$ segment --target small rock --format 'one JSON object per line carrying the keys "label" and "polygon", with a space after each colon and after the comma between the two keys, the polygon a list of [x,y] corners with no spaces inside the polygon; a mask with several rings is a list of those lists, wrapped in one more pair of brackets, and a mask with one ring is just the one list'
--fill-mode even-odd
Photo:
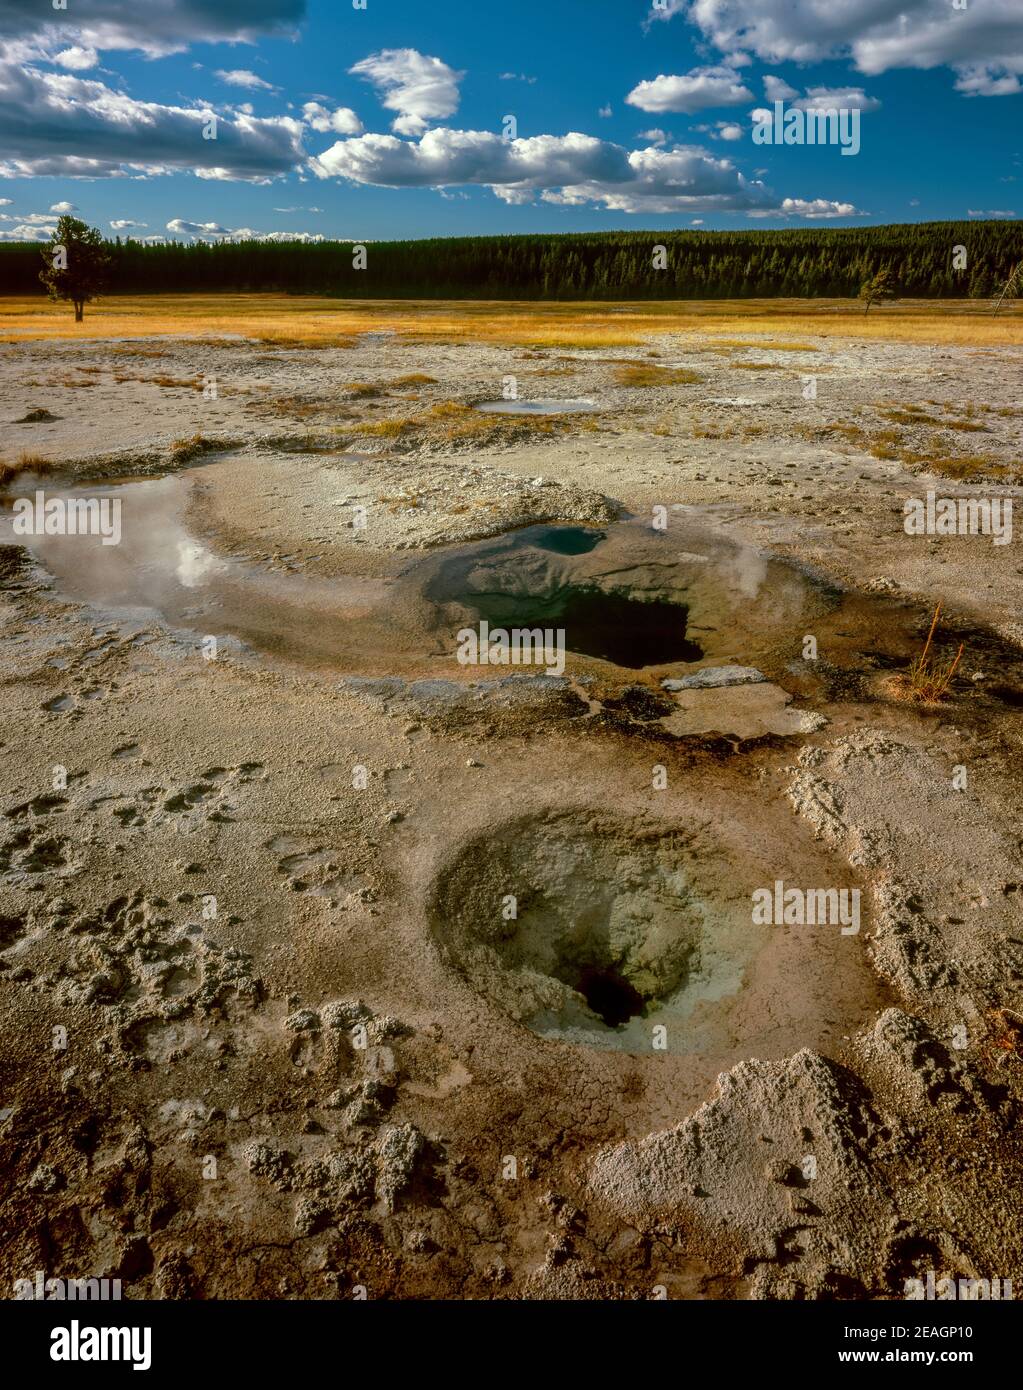
{"label": "small rock", "polygon": [[662,688],[671,691],[718,688],[764,682],[767,677],[756,668],[734,665],[704,668],[680,679],[666,679],[661,682]]}
{"label": "small rock", "polygon": [[816,732],[825,727],[829,722],[826,716],[814,711],[800,711],[799,716],[800,731],[808,733]]}
{"label": "small rock", "polygon": [[285,1190],[290,1187],[292,1178],[292,1165],[291,1156],[278,1146],[262,1141],[254,1141],[242,1151],[242,1159],[250,1173],[258,1177],[265,1178],[280,1189]]}
{"label": "small rock", "polygon": [[40,1163],[30,1176],[27,1185],[30,1191],[49,1193],[57,1191],[65,1185],[65,1179],[61,1173],[48,1164]]}
{"label": "small rock", "polygon": [[346,1126],[353,1127],[376,1124],[382,1117],[382,1109],[375,1101],[360,1095],[345,1109],[343,1118]]}
{"label": "small rock", "polygon": [[435,1243],[427,1233],[421,1230],[413,1230],[408,1233],[405,1239],[406,1248],[415,1253],[427,1253],[437,1248]]}
{"label": "small rock", "polygon": [[378,1043],[412,1035],[414,1031],[411,1027],[393,1016],[382,1016],[371,1023],[368,1029],[368,1034],[372,1042]]}
{"label": "small rock", "polygon": [[298,1235],[307,1236],[316,1234],[330,1224],[331,1215],[329,1209],[315,1199],[304,1197],[298,1201],[295,1212],[295,1230]]}
{"label": "small rock", "polygon": [[346,1001],[335,1001],[324,1005],[320,1011],[320,1016],[325,1027],[340,1031],[349,1030],[361,1022],[366,1022],[372,1019],[372,1012],[365,1003],[359,1000],[350,1000]]}
{"label": "small rock", "polygon": [[321,1023],[319,1015],[312,1010],[302,1009],[288,1016],[284,1022],[285,1029],[294,1032],[314,1031],[320,1029]]}
{"label": "small rock", "polygon": [[387,1127],[382,1131],[378,1150],[381,1161],[381,1170],[377,1184],[378,1195],[384,1202],[388,1210],[393,1211],[397,1197],[410,1184],[416,1164],[426,1145],[424,1137],[414,1125],[406,1123],[398,1126]]}

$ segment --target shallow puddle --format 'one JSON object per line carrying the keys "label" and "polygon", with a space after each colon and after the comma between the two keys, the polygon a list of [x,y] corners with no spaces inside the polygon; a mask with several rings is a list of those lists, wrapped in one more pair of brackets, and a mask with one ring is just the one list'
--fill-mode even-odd
{"label": "shallow puddle", "polygon": [[568,413],[589,413],[598,411],[603,408],[591,399],[543,400],[501,400],[478,403],[474,408],[485,413],[529,415],[554,415]]}
{"label": "shallow puddle", "polygon": [[[26,544],[53,576],[61,593],[92,605],[110,618],[156,616],[197,642],[206,635],[234,638],[258,653],[336,675],[437,677],[461,683],[510,675],[492,650],[470,665],[456,659],[460,633],[487,623],[491,629],[550,632],[564,645],[567,675],[588,673],[613,679],[616,671],[645,671],[653,680],[685,674],[694,665],[744,664],[774,669],[797,656],[807,632],[826,645],[829,631],[848,648],[862,628],[863,601],[848,615],[842,594],[799,569],[753,549],[712,537],[693,516],[673,516],[665,532],[635,518],[602,528],[544,523],[481,541],[393,559],[384,575],[311,576],[294,567],[288,556],[275,555],[271,563],[218,555],[196,535],[187,520],[191,506],[201,515],[203,479],[216,464],[172,475],[62,493],[47,488],[46,496],[105,498],[121,502],[121,541],[107,546],[99,536],[18,536],[4,513],[5,540]],[[524,667],[511,657],[517,674],[538,675],[551,664],[527,652]]]}
{"label": "shallow puddle", "polygon": [[[137,619],[156,615],[177,631],[202,636],[234,637],[259,651],[305,665],[359,669],[358,644],[352,640],[353,629],[384,607],[389,581],[355,576],[338,581],[271,571],[261,565],[217,555],[191,532],[185,521],[188,504],[203,470],[191,470],[159,479],[134,479],[111,486],[61,492],[47,488],[45,496],[111,498],[122,502],[120,543],[106,546],[98,536],[21,536],[13,534],[10,513],[4,514],[4,540],[26,544],[56,580],[60,591],[113,617]],[[387,639],[382,630],[375,639],[382,647]]]}

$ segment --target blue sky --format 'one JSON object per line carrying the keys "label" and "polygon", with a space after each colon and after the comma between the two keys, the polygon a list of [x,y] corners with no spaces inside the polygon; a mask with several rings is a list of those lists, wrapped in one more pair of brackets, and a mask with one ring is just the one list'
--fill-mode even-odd
{"label": "blue sky", "polygon": [[[62,11],[40,0],[0,0],[0,239],[45,238],[58,212],[69,207],[105,233],[182,239],[258,235],[352,239],[599,229],[840,225],[1003,215],[1023,211],[1023,0],[508,0],[367,0],[364,10],[344,0],[70,0]],[[752,137],[757,111],[773,109],[775,99],[789,112],[831,106],[860,113],[859,153],[847,156],[834,144],[757,145]]]}

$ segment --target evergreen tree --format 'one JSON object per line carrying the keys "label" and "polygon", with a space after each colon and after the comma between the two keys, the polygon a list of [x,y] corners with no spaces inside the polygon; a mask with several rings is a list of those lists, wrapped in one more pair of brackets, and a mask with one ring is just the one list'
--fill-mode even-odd
{"label": "evergreen tree", "polygon": [[858,298],[865,304],[864,313],[868,313],[872,304],[894,301],[897,297],[894,275],[889,269],[880,269],[871,279],[864,282],[860,289]]}
{"label": "evergreen tree", "polygon": [[50,242],[42,251],[44,267],[39,276],[51,299],[69,301],[73,304],[76,323],[83,321],[85,304],[91,302],[105,285],[111,259],[100,232],[75,217],[64,215],[59,218]]}

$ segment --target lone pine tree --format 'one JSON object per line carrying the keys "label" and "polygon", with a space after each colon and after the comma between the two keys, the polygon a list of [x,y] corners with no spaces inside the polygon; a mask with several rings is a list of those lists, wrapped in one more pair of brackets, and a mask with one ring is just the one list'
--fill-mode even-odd
{"label": "lone pine tree", "polygon": [[897,298],[895,278],[889,269],[881,269],[869,280],[864,282],[859,292],[859,298],[865,305],[864,313],[868,313],[872,304],[893,301]]}
{"label": "lone pine tree", "polygon": [[44,267],[39,276],[51,299],[69,301],[74,305],[76,323],[83,321],[85,304],[92,301],[105,285],[110,265],[110,258],[100,232],[75,217],[63,215],[59,219],[51,240],[42,250]]}

